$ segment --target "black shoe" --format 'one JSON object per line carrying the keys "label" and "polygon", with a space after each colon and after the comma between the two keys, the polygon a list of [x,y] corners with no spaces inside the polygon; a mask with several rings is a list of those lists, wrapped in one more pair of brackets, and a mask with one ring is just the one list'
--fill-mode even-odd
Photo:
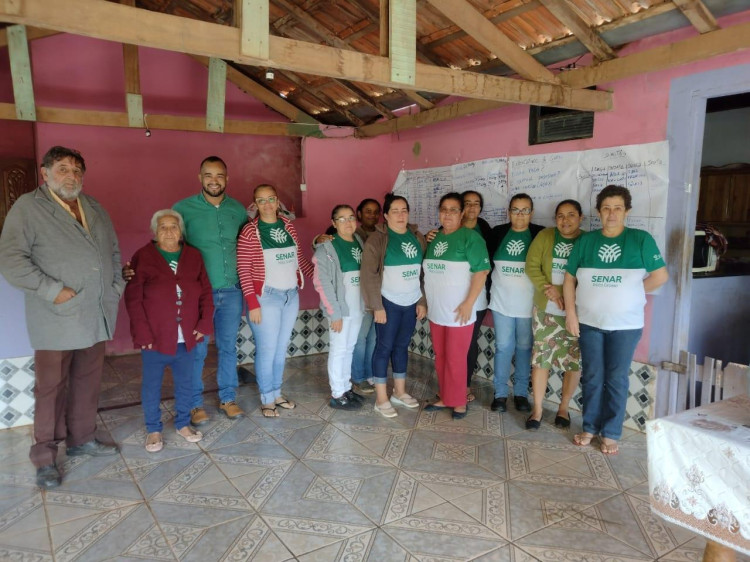
{"label": "black shoe", "polygon": [[338,398],[331,398],[329,402],[329,406],[334,409],[347,410],[353,410],[361,408],[362,404],[358,401],[349,399],[345,394]]}
{"label": "black shoe", "polygon": [[344,393],[344,395],[348,400],[362,404],[364,401],[364,397],[356,393],[351,390],[348,391]]}
{"label": "black shoe", "polygon": [[455,420],[459,420],[463,419],[467,416],[468,412],[468,406],[467,404],[466,410],[462,412],[458,412],[454,409],[452,413],[452,419]]}
{"label": "black shoe", "polygon": [[424,411],[426,411],[430,412],[442,410],[447,408],[447,406],[441,406],[434,404],[430,404],[424,407]]}
{"label": "black shoe", "polygon": [[119,453],[119,448],[115,445],[111,445],[103,443],[95,439],[81,445],[66,448],[66,452],[68,456],[78,456],[82,455],[99,456],[109,456]]}
{"label": "black shoe", "polygon": [[521,396],[515,396],[514,399],[514,404],[517,411],[526,412],[531,412],[531,407],[527,397]]}
{"label": "black shoe", "polygon": [[541,420],[534,420],[531,416],[526,420],[525,425],[526,430],[538,431],[541,425]]}
{"label": "black shoe", "polygon": [[60,473],[54,464],[50,464],[37,469],[36,478],[36,485],[43,489],[53,489],[60,485],[62,480]]}
{"label": "black shoe", "polygon": [[571,423],[569,418],[565,418],[561,416],[557,415],[555,418],[554,424],[556,427],[563,428],[567,428],[571,425],[569,424]]}
{"label": "black shoe", "polygon": [[507,410],[507,397],[498,397],[493,400],[491,407],[491,411],[506,412]]}

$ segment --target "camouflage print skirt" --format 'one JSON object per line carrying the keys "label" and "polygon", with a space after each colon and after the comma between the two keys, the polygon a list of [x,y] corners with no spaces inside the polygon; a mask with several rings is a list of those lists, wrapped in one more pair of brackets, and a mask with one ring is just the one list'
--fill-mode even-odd
{"label": "camouflage print skirt", "polygon": [[533,313],[532,326],[534,337],[532,360],[532,366],[547,369],[557,369],[565,371],[577,371],[581,370],[580,351],[578,338],[574,337],[566,330],[565,321],[566,317],[549,314],[539,310],[535,307]]}

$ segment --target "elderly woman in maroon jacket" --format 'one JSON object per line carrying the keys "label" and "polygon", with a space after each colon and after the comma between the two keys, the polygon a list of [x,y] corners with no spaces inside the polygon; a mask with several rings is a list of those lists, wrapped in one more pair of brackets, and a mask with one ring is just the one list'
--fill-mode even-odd
{"label": "elderly woman in maroon jacket", "polygon": [[131,332],[134,344],[141,349],[143,369],[142,384],[142,403],[147,431],[145,447],[148,452],[158,452],[163,448],[160,406],[162,380],[165,367],[171,366],[174,385],[176,408],[174,423],[177,433],[188,442],[199,442],[203,435],[190,426],[190,410],[192,390],[191,375],[195,344],[213,331],[213,304],[211,287],[200,252],[181,243],[184,224],[181,215],[173,209],[156,211],[151,221],[154,240],[137,251],[131,261],[135,275],[126,286],[125,301],[130,318]]}

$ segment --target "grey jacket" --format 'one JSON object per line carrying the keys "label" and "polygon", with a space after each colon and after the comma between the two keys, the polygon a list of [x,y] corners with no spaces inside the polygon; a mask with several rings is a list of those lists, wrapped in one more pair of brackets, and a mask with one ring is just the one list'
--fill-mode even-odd
{"label": "grey jacket", "polygon": [[[79,197],[90,230],[90,234],[52,198],[47,187],[43,185],[32,192],[22,195],[8,213],[0,239],[0,273],[14,286],[24,291],[27,325],[32,347],[37,350],[62,350],[83,349],[113,337],[119,300],[124,288],[121,272],[120,252],[115,232],[108,214],[95,199],[82,193]],[[57,305],[52,303],[64,286],[72,288],[78,294],[67,302]]]}
{"label": "grey jacket", "polygon": [[[320,309],[329,320],[335,321],[349,316],[349,310],[345,300],[345,287],[339,258],[330,240],[316,246],[313,261],[315,268],[313,279],[314,286],[320,297]],[[356,232],[354,236],[359,243],[364,249],[364,242]]]}

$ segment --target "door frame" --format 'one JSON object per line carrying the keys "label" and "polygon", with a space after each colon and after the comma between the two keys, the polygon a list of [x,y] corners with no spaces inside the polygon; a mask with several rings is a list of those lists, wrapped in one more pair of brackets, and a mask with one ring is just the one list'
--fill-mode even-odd
{"label": "door frame", "polygon": [[699,190],[701,161],[707,99],[750,91],[750,65],[744,64],[705,72],[674,79],[670,88],[667,133],[669,144],[669,190],[666,226],[666,241],[670,282],[665,285],[659,298],[655,299],[652,318],[652,340],[649,353],[651,362],[659,369],[656,392],[655,417],[664,416],[675,405],[677,378],[672,372],[660,370],[661,361],[666,360],[678,363],[680,350],[687,350],[689,333],[692,290],[692,259]]}

